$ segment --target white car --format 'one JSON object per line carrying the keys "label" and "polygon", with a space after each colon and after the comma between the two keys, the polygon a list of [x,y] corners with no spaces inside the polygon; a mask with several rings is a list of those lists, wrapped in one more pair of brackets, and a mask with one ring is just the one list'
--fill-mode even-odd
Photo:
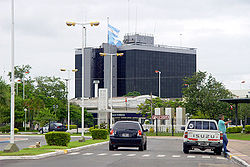
{"label": "white car", "polygon": [[189,153],[189,150],[193,150],[197,148],[203,151],[207,149],[211,149],[215,154],[220,155],[222,151],[223,143],[223,134],[222,132],[218,130],[218,126],[216,121],[215,120],[201,119],[190,119],[187,124],[185,128],[183,127],[182,126],[182,130],[184,130],[183,141],[183,152],[185,153]]}

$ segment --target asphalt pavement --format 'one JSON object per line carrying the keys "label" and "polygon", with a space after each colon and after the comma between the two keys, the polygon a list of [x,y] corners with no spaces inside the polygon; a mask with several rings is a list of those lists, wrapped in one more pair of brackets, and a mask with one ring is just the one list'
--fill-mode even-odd
{"label": "asphalt pavement", "polygon": [[120,148],[114,151],[108,151],[108,144],[97,146],[82,150],[78,152],[74,152],[59,156],[36,160],[4,160],[0,161],[0,167],[42,167],[47,166],[60,167],[69,166],[104,167],[161,167],[162,166],[179,167],[236,167],[237,165],[222,156],[215,155],[210,151],[203,152],[198,150],[192,151],[188,154],[184,154],[182,151],[182,140],[173,138],[148,138],[148,150],[140,151],[136,148]]}

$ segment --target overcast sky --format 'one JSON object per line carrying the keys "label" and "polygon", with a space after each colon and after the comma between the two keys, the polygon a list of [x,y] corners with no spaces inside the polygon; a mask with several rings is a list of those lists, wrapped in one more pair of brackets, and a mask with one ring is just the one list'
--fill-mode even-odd
{"label": "overcast sky", "polygon": [[[24,65],[28,64],[32,66],[31,76],[56,76],[66,78],[66,73],[60,72],[60,68],[74,69],[74,48],[81,47],[81,27],[66,27],[65,21],[72,21],[84,22],[93,21],[100,21],[100,26],[96,27],[87,27],[87,46],[92,46],[96,47],[107,41],[107,17],[110,17],[110,24],[119,29],[122,40],[125,33],[130,32],[134,32],[150,34],[154,34],[156,44],[163,44],[173,46],[181,46],[197,48],[197,70],[206,71],[212,74],[219,81],[223,82],[228,89],[239,89],[243,88],[250,89],[250,0],[139,0],[41,0],[15,0],[15,65]],[[0,0],[0,75],[7,79],[6,75],[10,69],[11,55],[10,51],[11,19],[11,0]],[[72,97],[74,94],[74,80],[71,86]],[[243,80],[247,83],[241,84]]]}

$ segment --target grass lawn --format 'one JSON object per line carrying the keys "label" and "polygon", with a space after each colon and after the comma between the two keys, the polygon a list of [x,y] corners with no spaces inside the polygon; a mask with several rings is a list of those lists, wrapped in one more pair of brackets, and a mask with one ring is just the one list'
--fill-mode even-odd
{"label": "grass lawn", "polygon": [[249,134],[241,133],[229,133],[231,134],[228,133],[227,135],[228,139],[233,139],[242,140],[246,140],[250,141],[250,134],[248,133]]}
{"label": "grass lawn", "polygon": [[[158,132],[158,136],[172,136],[172,133],[160,132]],[[156,136],[156,133],[154,132],[155,133],[147,132],[146,131],[146,136]],[[174,133],[174,136],[183,136],[183,133]]]}
{"label": "grass lawn", "polygon": [[89,139],[91,140],[86,140],[85,142],[81,142],[75,141],[69,143],[68,146],[50,146],[46,145],[42,146],[39,148],[25,148],[19,151],[20,152],[9,153],[5,153],[2,151],[0,151],[0,156],[19,156],[36,155],[50,152],[54,152],[56,150],[61,150],[73,148],[88,145],[103,142],[107,141],[110,139],[102,140],[95,140]]}

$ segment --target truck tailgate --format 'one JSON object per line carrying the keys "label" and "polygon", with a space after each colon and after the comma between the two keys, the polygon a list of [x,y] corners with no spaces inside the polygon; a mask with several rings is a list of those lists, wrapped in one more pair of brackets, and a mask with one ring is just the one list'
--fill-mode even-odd
{"label": "truck tailgate", "polygon": [[220,141],[220,132],[218,131],[210,132],[212,131],[207,132],[209,131],[194,131],[190,130],[189,132],[188,130],[188,140],[197,141],[201,141],[216,142]]}

